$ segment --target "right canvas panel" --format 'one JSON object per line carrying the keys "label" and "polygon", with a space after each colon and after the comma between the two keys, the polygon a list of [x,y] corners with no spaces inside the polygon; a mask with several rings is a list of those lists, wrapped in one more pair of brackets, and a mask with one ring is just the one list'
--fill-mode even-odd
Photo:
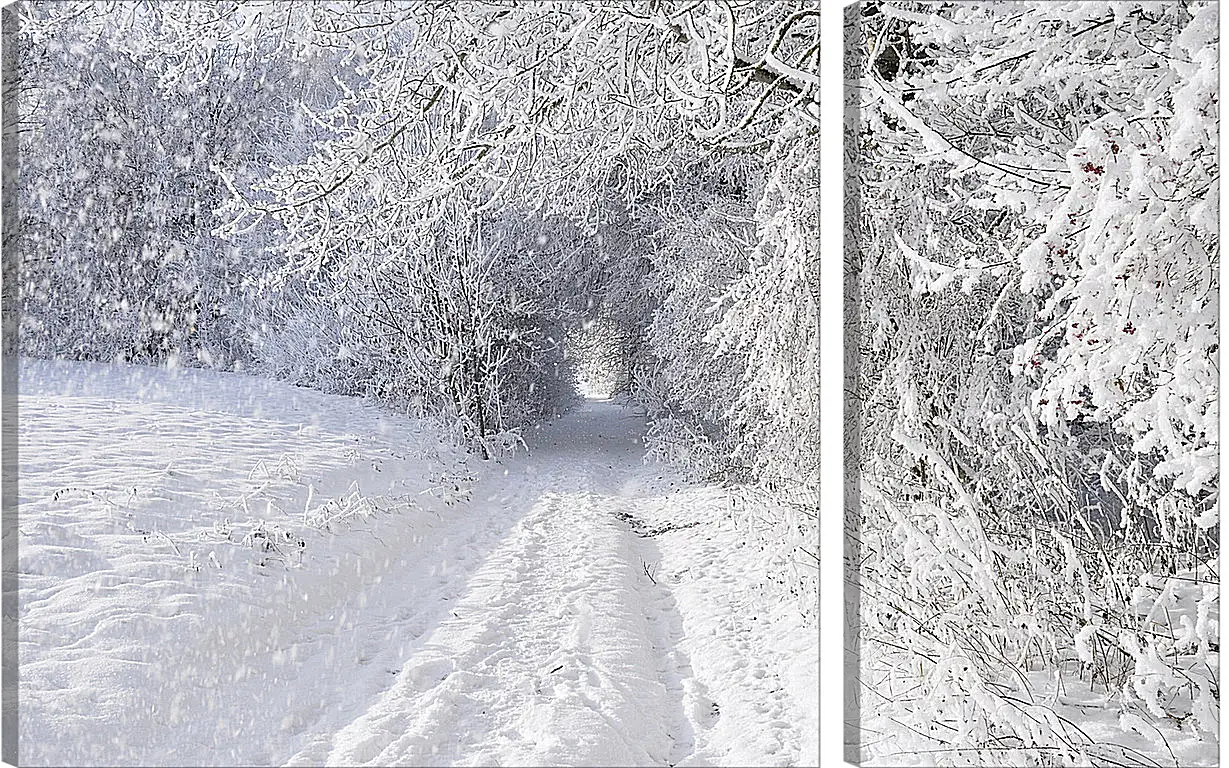
{"label": "right canvas panel", "polygon": [[1213,765],[1219,758],[1219,465],[1218,11],[1216,2],[864,2],[846,8],[846,568],[846,760],[867,765]]}

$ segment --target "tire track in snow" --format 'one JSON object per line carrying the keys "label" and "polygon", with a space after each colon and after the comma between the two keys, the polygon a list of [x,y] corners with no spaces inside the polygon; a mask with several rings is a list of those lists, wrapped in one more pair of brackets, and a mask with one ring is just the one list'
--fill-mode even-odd
{"label": "tire track in snow", "polygon": [[670,697],[679,702],[670,726],[672,744],[666,764],[671,767],[679,765],[708,765],[695,754],[721,713],[706,685],[694,675],[690,657],[683,649],[684,627],[673,593],[660,567],[662,560],[660,551],[651,539],[642,537],[628,521],[635,517],[621,508],[617,517],[628,523],[630,558],[654,574],[652,580],[646,577],[639,587],[651,629],[654,647],[658,657],[658,673]]}

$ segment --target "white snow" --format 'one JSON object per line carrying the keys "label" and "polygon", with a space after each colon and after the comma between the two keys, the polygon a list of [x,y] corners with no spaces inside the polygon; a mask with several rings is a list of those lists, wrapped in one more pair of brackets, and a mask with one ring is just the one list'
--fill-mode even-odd
{"label": "white snow", "polygon": [[619,404],[591,403],[528,435],[529,454],[489,464],[461,455],[429,425],[361,402],[236,374],[22,360],[20,389],[20,758],[22,764],[370,765],[818,765],[818,630],[803,624],[780,589],[761,577],[760,554],[742,544],[727,490],[686,484],[662,466],[642,464],[644,419]]}

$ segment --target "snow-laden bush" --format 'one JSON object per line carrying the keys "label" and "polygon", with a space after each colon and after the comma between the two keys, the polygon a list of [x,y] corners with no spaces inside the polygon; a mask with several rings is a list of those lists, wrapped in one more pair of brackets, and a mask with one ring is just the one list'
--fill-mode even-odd
{"label": "snow-laden bush", "polygon": [[[858,182],[849,265],[858,313],[850,330],[859,343],[852,392],[858,504],[849,566],[859,588],[857,640],[863,754],[883,760],[918,754],[938,764],[1112,764],[1153,759],[1177,740],[1213,740],[1219,716],[1217,576],[1216,299],[1219,265],[1216,235],[1215,4],[1077,3],[1052,4],[877,4],[861,8],[851,74],[867,87],[851,93],[860,108],[848,128]],[[1078,702],[1095,702],[1122,738],[1091,737],[1074,715]]]}
{"label": "snow-laden bush", "polygon": [[786,125],[764,161],[724,161],[707,170],[710,189],[688,197],[666,199],[658,207],[669,212],[682,207],[689,215],[670,215],[656,234],[654,297],[656,304],[634,372],[633,394],[650,414],[649,457],[676,461],[700,479],[742,485],[748,500],[741,513],[758,523],[747,530],[754,543],[772,548],[770,579],[788,581],[805,616],[814,618],[818,603],[817,563],[819,442],[818,277],[818,133],[797,120]]}

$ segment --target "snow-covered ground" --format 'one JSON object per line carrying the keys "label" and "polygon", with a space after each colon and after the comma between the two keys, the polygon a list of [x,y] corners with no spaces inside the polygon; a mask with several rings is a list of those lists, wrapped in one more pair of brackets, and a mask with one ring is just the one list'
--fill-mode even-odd
{"label": "snow-covered ground", "polygon": [[532,433],[528,453],[495,464],[464,457],[427,425],[362,403],[241,375],[26,360],[22,362],[20,390],[20,756],[22,764],[725,765],[818,765],[818,632],[800,622],[786,597],[764,582],[757,556],[734,523],[726,490],[686,484],[662,466],[641,463],[643,421],[627,407],[594,402]]}

